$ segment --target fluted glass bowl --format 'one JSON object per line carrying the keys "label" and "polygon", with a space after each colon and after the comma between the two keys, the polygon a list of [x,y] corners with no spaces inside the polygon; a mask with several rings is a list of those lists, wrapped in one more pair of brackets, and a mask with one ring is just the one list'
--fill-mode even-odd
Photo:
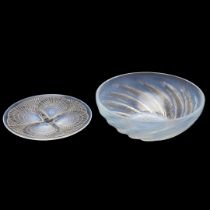
{"label": "fluted glass bowl", "polygon": [[154,141],[168,139],[180,134],[189,128],[199,117],[204,107],[205,99],[203,92],[193,83],[177,76],[153,72],[135,72],[114,77],[101,84],[97,90],[96,95],[96,101],[100,114],[106,119],[108,123],[116,128],[120,133],[127,134],[130,138],[139,139],[146,141]]}

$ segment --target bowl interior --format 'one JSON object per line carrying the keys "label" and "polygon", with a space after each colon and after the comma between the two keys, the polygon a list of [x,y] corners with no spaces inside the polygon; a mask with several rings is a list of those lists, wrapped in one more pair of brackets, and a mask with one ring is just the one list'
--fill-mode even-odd
{"label": "bowl interior", "polygon": [[140,114],[144,114],[145,116],[168,119],[174,119],[183,117],[188,115],[196,110],[204,104],[204,96],[200,89],[195,85],[189,81],[176,76],[159,73],[145,72],[146,73],[140,72],[142,73],[132,73],[118,76],[104,82],[99,88],[97,92],[97,99],[102,106],[102,107],[111,112],[113,112],[121,116],[128,117],[132,115]]}

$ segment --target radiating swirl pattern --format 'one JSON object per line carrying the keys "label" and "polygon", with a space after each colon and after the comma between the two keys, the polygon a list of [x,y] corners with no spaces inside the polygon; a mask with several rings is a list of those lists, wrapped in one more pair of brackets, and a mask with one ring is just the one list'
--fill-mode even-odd
{"label": "radiating swirl pattern", "polygon": [[177,135],[191,126],[199,116],[203,110],[205,99],[201,90],[191,82],[176,76],[159,73],[149,72],[142,72],[137,73],[133,73],[117,76],[103,83],[98,89],[96,95],[96,100],[100,113],[107,119],[108,123],[115,127],[120,132],[128,135],[132,138],[150,141],[167,139]]}
{"label": "radiating swirl pattern", "polygon": [[90,108],[83,102],[73,97],[53,94],[46,95],[40,95],[27,98],[16,103],[7,109],[4,115],[4,124],[9,130],[15,134],[24,138],[39,140],[50,140],[63,138],[74,134],[78,132],[88,125],[91,119],[92,115]]}

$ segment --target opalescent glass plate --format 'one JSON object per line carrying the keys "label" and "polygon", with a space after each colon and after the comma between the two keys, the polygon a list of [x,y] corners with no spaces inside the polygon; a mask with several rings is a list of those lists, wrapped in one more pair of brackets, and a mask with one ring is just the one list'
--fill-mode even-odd
{"label": "opalescent glass plate", "polygon": [[89,123],[92,117],[92,113],[89,107],[85,103],[78,99],[73,97],[69,96],[54,94],[48,94],[44,95],[39,95],[26,98],[17,102],[8,108],[4,114],[3,119],[4,124],[9,131],[16,135],[27,139],[38,140],[52,140],[64,138],[72,135],[77,133],[86,127]]}

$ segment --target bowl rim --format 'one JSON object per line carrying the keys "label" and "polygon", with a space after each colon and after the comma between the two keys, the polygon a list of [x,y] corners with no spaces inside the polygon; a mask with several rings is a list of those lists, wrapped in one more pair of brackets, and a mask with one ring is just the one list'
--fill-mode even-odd
{"label": "bowl rim", "polygon": [[[74,135],[74,134],[78,133],[87,127],[90,123],[92,119],[92,111],[88,105],[86,103],[79,99],[75,97],[69,95],[57,94],[50,94],[46,93],[48,94],[40,94],[27,97],[26,97],[15,102],[6,109],[3,115],[2,120],[4,125],[7,129],[9,131],[13,134],[19,137],[30,140],[37,141],[52,141],[67,138]],[[76,100],[82,103],[87,109],[89,116],[89,118],[85,125],[76,131],[70,134],[55,138],[47,138],[49,139],[41,138],[37,138],[27,137],[23,135],[19,134],[14,131],[7,125],[6,120],[7,115],[8,117],[8,112],[9,112],[11,108],[15,107],[15,106],[23,101],[24,101],[31,98],[37,97],[40,96],[57,96],[68,97]]]}
{"label": "bowl rim", "polygon": [[185,118],[189,118],[193,115],[195,115],[200,112],[199,116],[202,112],[205,104],[205,96],[203,92],[197,85],[190,81],[186,79],[176,75],[166,73],[149,71],[144,71],[142,72],[132,72],[118,75],[110,78],[101,83],[97,89],[96,92],[95,96],[97,105],[102,107],[107,112],[118,117],[127,119],[127,117],[125,116],[118,115],[118,114],[112,111],[111,111],[102,103],[101,102],[99,98],[99,94],[104,85],[111,81],[117,78],[122,77],[129,75],[136,74],[150,74],[163,75],[172,77],[183,80],[184,81],[190,84],[196,88],[201,96],[202,99],[201,102],[200,106],[198,107],[192,112],[184,116],[172,119],[167,118],[168,121],[177,121]]}

